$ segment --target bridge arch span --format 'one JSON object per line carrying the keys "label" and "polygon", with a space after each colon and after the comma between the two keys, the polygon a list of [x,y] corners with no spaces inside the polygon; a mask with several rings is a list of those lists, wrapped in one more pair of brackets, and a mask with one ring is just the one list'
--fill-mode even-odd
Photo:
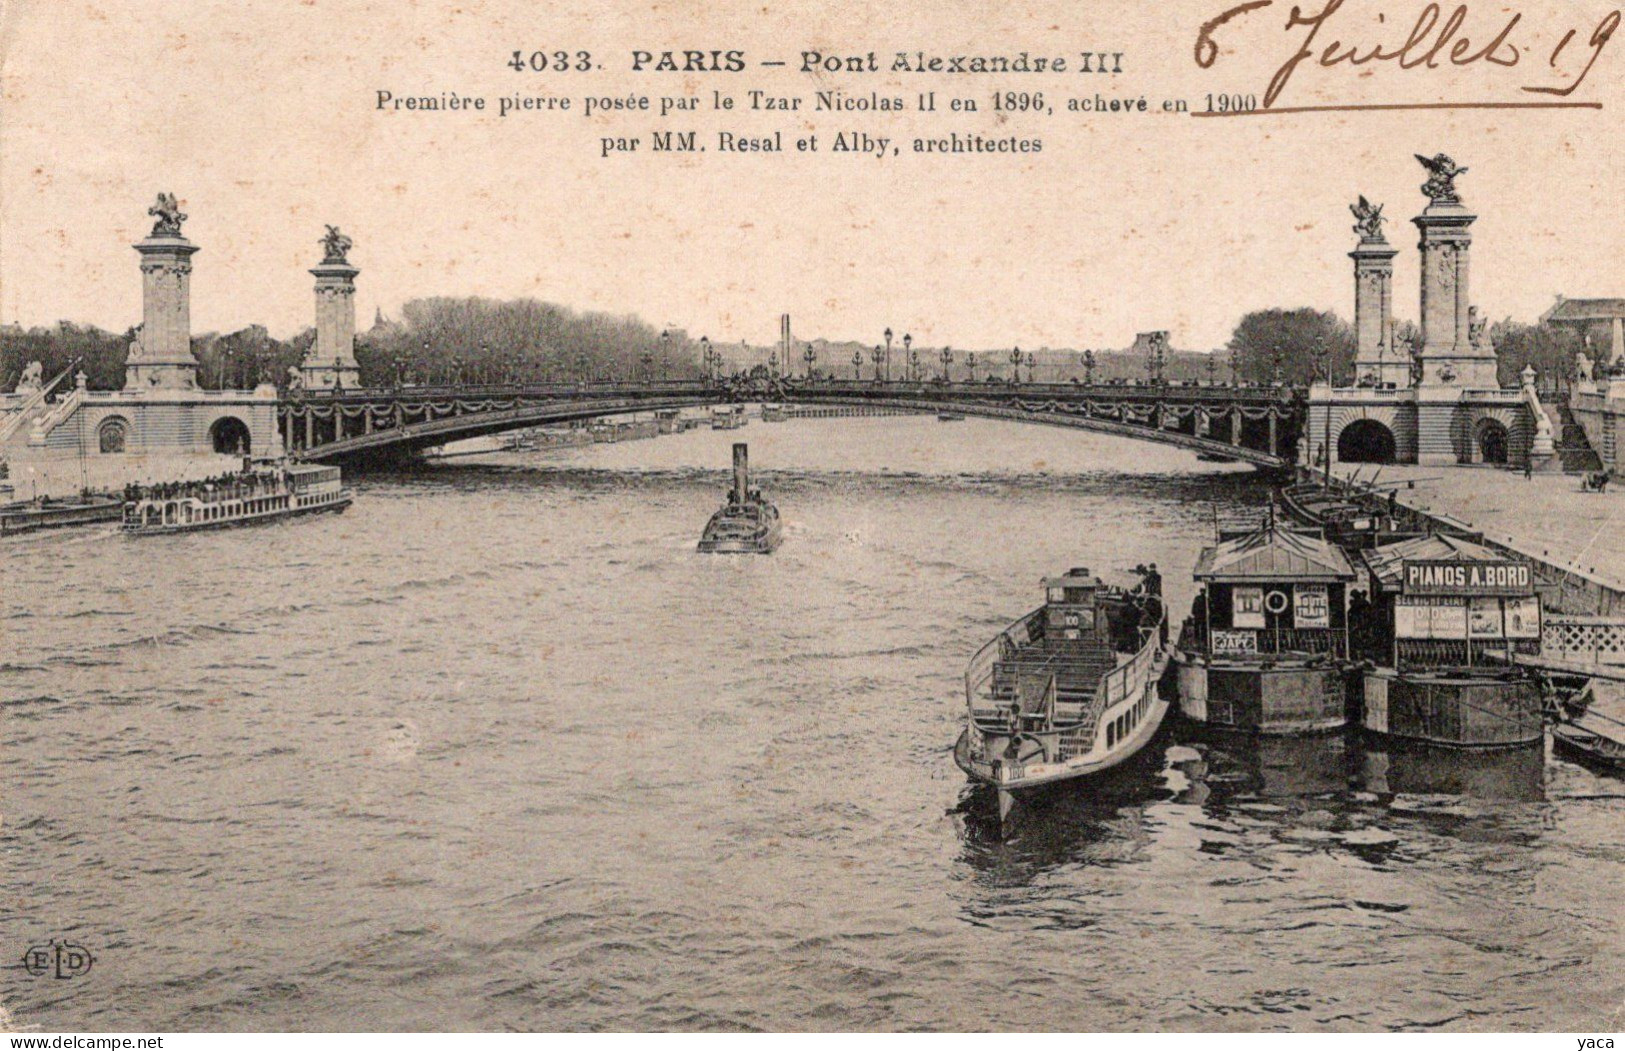
{"label": "bridge arch span", "polygon": [[1287,390],[1130,386],[1090,387],[1036,384],[817,383],[794,387],[776,381],[771,384],[725,386],[689,383],[631,384],[608,388],[489,389],[480,391],[398,389],[294,393],[280,408],[285,438],[292,454],[308,460],[352,461],[391,457],[467,438],[535,426],[666,409],[696,408],[744,401],[902,409],[928,413],[951,411],[969,416],[1088,430],[1190,449],[1205,458],[1239,461],[1269,469],[1288,465],[1302,422],[1302,404]]}

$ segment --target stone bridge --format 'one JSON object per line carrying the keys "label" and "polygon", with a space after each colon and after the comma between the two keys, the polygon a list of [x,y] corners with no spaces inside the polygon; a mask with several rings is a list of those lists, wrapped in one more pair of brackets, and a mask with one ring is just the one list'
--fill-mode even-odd
{"label": "stone bridge", "polygon": [[632,413],[759,401],[801,405],[870,406],[964,415],[1083,429],[1187,448],[1207,458],[1247,462],[1268,469],[1292,464],[1306,413],[1303,395],[1292,388],[1141,384],[950,383],[814,379],[776,379],[751,381],[698,380],[469,386],[414,386],[290,391],[281,398],[277,414],[289,454],[304,460],[359,463],[402,458],[432,446],[503,431]]}

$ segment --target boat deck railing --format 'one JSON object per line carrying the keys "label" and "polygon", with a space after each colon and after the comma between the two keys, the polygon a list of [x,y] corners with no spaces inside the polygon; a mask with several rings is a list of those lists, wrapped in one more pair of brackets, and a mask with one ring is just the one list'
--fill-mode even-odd
{"label": "boat deck railing", "polygon": [[[1063,751],[1069,754],[1089,748],[1102,711],[1131,697],[1141,687],[1160,653],[1165,612],[1160,602],[1157,615],[1139,628],[1140,644],[1136,652],[1100,676],[1091,696],[1076,701],[1056,699],[1056,719],[1072,723],[1063,733]],[[1048,660],[1013,661],[1003,657],[1031,641],[1031,626],[1041,618],[1045,610],[1040,606],[983,646],[973,657],[965,673],[967,707],[973,721],[986,723],[1002,720],[1005,710],[996,703],[1002,699],[994,690],[995,671],[1002,666],[1021,663],[1023,674],[1042,674],[1057,667],[1056,660],[1067,661],[1071,655],[1056,655]]]}

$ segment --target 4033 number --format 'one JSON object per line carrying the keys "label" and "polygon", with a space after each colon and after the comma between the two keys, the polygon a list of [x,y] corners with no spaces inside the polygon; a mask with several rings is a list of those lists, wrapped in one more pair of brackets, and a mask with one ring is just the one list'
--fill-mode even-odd
{"label": "4033 number", "polygon": [[547,51],[539,50],[528,52],[515,50],[506,65],[515,71],[554,72],[585,72],[594,69],[594,64],[590,52],[584,50],[571,52],[564,50]]}

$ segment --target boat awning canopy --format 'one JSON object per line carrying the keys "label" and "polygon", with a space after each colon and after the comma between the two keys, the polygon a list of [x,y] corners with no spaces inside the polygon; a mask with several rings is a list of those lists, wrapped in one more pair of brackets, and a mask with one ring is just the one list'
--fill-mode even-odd
{"label": "boat awning canopy", "polygon": [[1442,534],[1433,534],[1382,546],[1363,552],[1362,556],[1374,579],[1386,590],[1399,590],[1403,581],[1403,566],[1406,561],[1508,562],[1510,556],[1479,544],[1456,537]]}
{"label": "boat awning canopy", "polygon": [[1326,582],[1352,581],[1355,576],[1354,569],[1341,549],[1320,537],[1279,528],[1265,529],[1203,549],[1192,576],[1199,581],[1222,582],[1281,581]]}

